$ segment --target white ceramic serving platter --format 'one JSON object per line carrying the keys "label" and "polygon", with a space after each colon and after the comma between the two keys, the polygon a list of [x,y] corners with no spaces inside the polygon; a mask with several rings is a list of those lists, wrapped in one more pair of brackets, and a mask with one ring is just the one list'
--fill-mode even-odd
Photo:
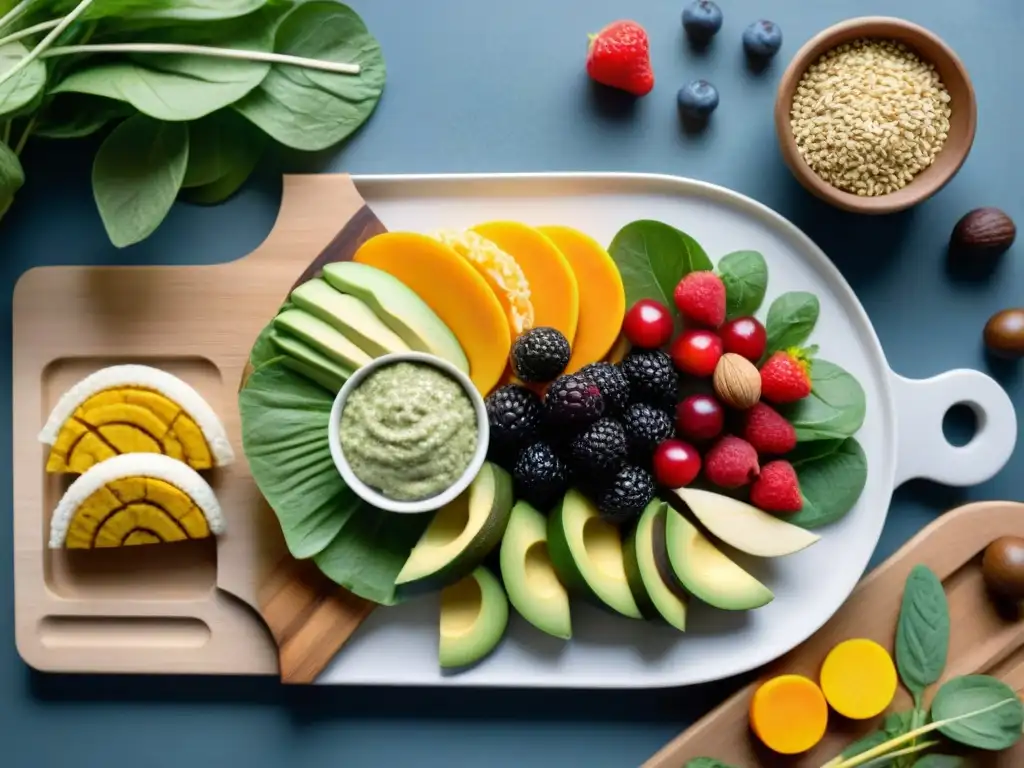
{"label": "white ceramic serving platter", "polygon": [[[717,186],[675,177],[633,174],[517,174],[437,176],[356,176],[358,191],[389,230],[429,231],[444,227],[465,227],[492,219],[514,219],[537,225],[560,224],[577,227],[607,245],[621,226],[636,219],[659,219],[689,233],[701,243],[714,261],[733,250],[754,249],[764,254],[770,269],[769,291],[761,315],[775,296],[789,290],[810,290],[819,296],[822,312],[811,341],[821,346],[820,356],[840,364],[860,379],[867,396],[867,419],[857,436],[869,459],[868,482],[856,507],[840,522],[821,530],[823,540],[799,554],[775,560],[737,558],[775,592],[775,601],[760,610],[734,613],[716,610],[693,601],[686,634],[652,622],[634,621],[573,601],[573,639],[566,643],[543,635],[517,616],[511,616],[508,635],[496,652],[476,667],[452,676],[440,672],[437,662],[437,595],[391,608],[376,610],[317,680],[323,684],[439,685],[586,688],[638,688],[688,685],[728,677],[763,665],[799,645],[834,614],[862,576],[881,533],[894,487],[919,475],[952,485],[972,485],[993,476],[1008,460],[1017,438],[1016,417],[1008,396],[992,379],[976,371],[957,370],[923,381],[906,380],[891,371],[869,319],[846,282],[820,249],[794,226],[761,204]],[[978,413],[979,432],[967,446],[953,447],[943,438],[942,419],[949,407],[964,401]]]}

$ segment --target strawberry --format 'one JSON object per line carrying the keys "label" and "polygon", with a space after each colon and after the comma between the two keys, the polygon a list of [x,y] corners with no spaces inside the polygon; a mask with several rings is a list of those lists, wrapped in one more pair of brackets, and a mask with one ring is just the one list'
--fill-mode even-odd
{"label": "strawberry", "polygon": [[792,464],[784,460],[776,460],[765,465],[750,489],[750,499],[753,504],[764,511],[780,513],[793,513],[802,510],[802,499],[797,476]]}
{"label": "strawberry", "polygon": [[720,277],[709,271],[698,271],[687,274],[676,287],[674,293],[674,302],[684,318],[695,323],[716,328],[724,322],[726,314],[726,288]]}
{"label": "strawberry", "polygon": [[810,350],[803,350],[796,348],[791,348],[784,351],[775,352],[761,367],[762,398],[776,404],[785,404],[805,398],[811,393],[812,387],[810,376]]}
{"label": "strawberry", "polygon": [[795,429],[783,416],[770,406],[762,402],[758,402],[744,413],[745,422],[743,436],[760,454],[786,454],[795,447],[797,440]]}
{"label": "strawberry", "polygon": [[623,20],[611,23],[595,35],[591,34],[586,65],[588,74],[596,82],[626,91],[636,96],[644,96],[654,88],[654,78],[649,55],[649,41],[645,29],[636,22]]}
{"label": "strawberry", "polygon": [[737,437],[728,435],[723,437],[708,450],[704,462],[704,474],[711,483],[723,488],[735,488],[748,484],[758,476],[759,472],[757,451],[746,441]]}

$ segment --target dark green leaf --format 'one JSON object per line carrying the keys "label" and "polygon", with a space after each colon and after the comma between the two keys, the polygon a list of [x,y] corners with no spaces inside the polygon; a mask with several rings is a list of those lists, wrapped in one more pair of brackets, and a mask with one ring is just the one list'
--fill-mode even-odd
{"label": "dark green leaf", "polygon": [[791,464],[796,465],[803,462],[822,458],[836,452],[845,442],[844,438],[829,439],[798,443],[794,450],[784,456]]}
{"label": "dark green leaf", "polygon": [[92,182],[95,199],[109,237],[115,246],[124,247],[144,239],[156,229],[167,215],[181,186],[188,158],[188,133],[185,124],[161,122],[142,115],[136,115],[120,124],[101,145],[93,165]]}
{"label": "dark green leaf", "polygon": [[688,761],[682,768],[735,768],[731,765],[717,759],[708,757],[698,757]]}
{"label": "dark green leaf", "polygon": [[912,729],[912,725],[914,713],[912,709],[888,714],[883,721],[883,729],[888,735],[891,738],[907,733]]}
{"label": "dark green leaf", "polygon": [[236,113],[230,110],[222,110],[189,124],[189,161],[182,187],[188,188],[208,185],[244,168],[246,178],[258,159],[265,144],[265,137]]}
{"label": "dark green leaf", "polygon": [[932,722],[942,722],[938,729],[947,738],[970,747],[989,750],[1002,750],[1013,746],[1021,736],[1021,730],[1024,723],[1024,708],[1014,690],[998,679],[984,675],[968,675],[949,679],[937,692],[932,702]]}
{"label": "dark green leaf", "polygon": [[628,307],[642,299],[654,299],[675,312],[673,293],[680,279],[691,272],[710,270],[714,267],[703,249],[690,237],[668,225],[654,220],[639,220],[626,225],[615,236],[609,248],[609,252],[616,264],[622,277]]}
{"label": "dark green leaf", "polygon": [[854,742],[845,748],[841,753],[841,757],[848,758],[861,754],[884,743],[892,738],[890,734],[883,730],[879,730],[871,733]]}
{"label": "dark green leaf", "polygon": [[116,100],[80,94],[65,94],[52,99],[40,113],[33,131],[33,136],[54,139],[73,139],[88,136],[98,131],[110,122],[133,115],[135,111],[129,104]]}
{"label": "dark green leaf", "polygon": [[313,151],[327,148],[348,137],[369,117],[378,102],[385,82],[386,70],[379,43],[367,30],[361,18],[348,6],[328,0],[312,0],[296,7],[282,18],[276,32],[274,50],[279,53],[361,66],[360,75],[346,75],[276,64],[254,91],[234,105],[241,114],[277,141],[292,148]]}
{"label": "dark green leaf", "polygon": [[[183,21],[209,21],[233,18],[246,15],[264,6],[268,0],[96,0],[82,16],[87,19],[95,19],[109,17],[126,17],[130,19],[157,19]],[[51,4],[56,12],[65,13],[73,9],[81,0],[54,0]]]}
{"label": "dark green leaf", "polygon": [[779,407],[780,412],[795,426],[798,441],[802,442],[849,437],[856,433],[863,424],[866,411],[866,400],[863,388],[853,376],[836,364],[819,358],[813,358],[810,369],[813,392],[807,397],[790,405]]}
{"label": "dark green leaf", "polygon": [[939,680],[946,666],[949,645],[950,623],[948,604],[942,583],[930,569],[923,565],[917,565],[911,571],[906,582],[896,629],[895,660],[902,682],[917,700],[926,688]]}
{"label": "dark green leaf", "polygon": [[[0,85],[0,117],[12,117],[30,110],[36,106],[43,95],[46,83],[46,68],[43,62],[37,59],[8,80]],[[0,46],[0,74],[7,72],[29,54],[29,50],[19,41]]]}
{"label": "dark green leaf", "polygon": [[816,324],[820,310],[818,298],[812,293],[796,291],[782,294],[773,301],[769,309],[766,321],[767,342],[765,357],[777,351],[802,345],[810,336]]}
{"label": "dark green leaf", "polygon": [[957,756],[938,754],[930,754],[922,757],[912,764],[914,768],[966,768],[969,764],[963,757]]}
{"label": "dark green leaf", "polygon": [[732,318],[755,314],[762,304],[768,284],[768,269],[764,257],[757,251],[737,251],[724,256],[719,262],[717,271],[726,287],[727,318]]}
{"label": "dark green leaf", "polygon": [[10,207],[18,190],[23,186],[25,179],[23,168],[16,154],[4,143],[0,141],[0,219]]}
{"label": "dark green leaf", "polygon": [[848,438],[835,450],[822,456],[797,463],[795,467],[803,501],[802,510],[786,518],[788,522],[807,528],[816,528],[835,522],[847,514],[856,504],[867,481],[867,460],[862,448],[855,438]]}
{"label": "dark green leaf", "polygon": [[257,133],[253,127],[254,132],[260,137],[247,146],[247,150],[251,153],[244,162],[240,161],[225,175],[206,185],[183,190],[181,198],[187,202],[199,205],[213,205],[221,203],[237,192],[249,177],[259,161],[267,141],[265,135]]}

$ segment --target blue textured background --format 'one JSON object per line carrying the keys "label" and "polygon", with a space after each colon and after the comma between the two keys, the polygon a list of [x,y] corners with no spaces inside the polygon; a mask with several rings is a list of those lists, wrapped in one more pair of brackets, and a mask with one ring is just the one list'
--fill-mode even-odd
{"label": "blue textured background", "polygon": [[[986,369],[1002,381],[1018,405],[1024,400],[1019,368],[986,360],[980,342],[981,327],[992,312],[1021,302],[1023,243],[986,279],[958,277],[947,269],[944,247],[954,222],[973,206],[998,205],[1024,224],[1024,205],[1017,181],[1023,165],[1020,38],[1024,30],[1024,5],[1017,0],[721,0],[726,24],[709,52],[696,56],[682,43],[679,0],[352,0],[382,43],[388,63],[388,86],[374,118],[345,148],[324,158],[279,157],[280,168],[374,173],[593,170],[649,171],[690,176],[730,187],[776,208],[812,236],[841,268],[875,323],[887,355],[896,371],[919,378],[960,366]],[[0,525],[0,645],[0,763],[14,767],[67,765],[110,768],[181,766],[389,766],[635,766],[743,681],[681,690],[601,693],[342,689],[286,689],[269,679],[48,676],[29,671],[14,651],[11,526]],[[788,175],[777,150],[770,118],[777,80],[789,58],[810,35],[845,17],[871,14],[899,15],[930,27],[960,53],[975,81],[981,114],[974,151],[953,184],[918,209],[887,218],[860,219],[828,209],[805,194]],[[37,264],[212,262],[236,259],[260,243],[272,225],[281,189],[276,167],[268,167],[229,204],[209,210],[178,205],[154,238],[122,253],[107,244],[87,186],[92,145],[31,144],[26,159],[29,182],[0,228],[2,359],[9,360],[11,290],[20,273]],[[657,88],[633,108],[595,97],[584,75],[585,34],[626,15],[646,25],[652,39]],[[1020,448],[1007,469],[986,485],[961,491],[916,481],[897,491],[875,563],[944,511],[969,499],[1017,498],[1024,461]],[[691,137],[680,130],[673,100],[679,85],[702,76],[719,86],[722,102],[707,133]],[[786,39],[777,63],[757,76],[744,68],[739,41],[743,26],[762,16],[780,23]],[[10,505],[11,475],[0,473],[0,494]],[[10,467],[10,439],[0,447],[0,467]],[[1,431],[10,435],[10,412],[3,411]],[[2,394],[9,401],[10,376],[3,377]]]}

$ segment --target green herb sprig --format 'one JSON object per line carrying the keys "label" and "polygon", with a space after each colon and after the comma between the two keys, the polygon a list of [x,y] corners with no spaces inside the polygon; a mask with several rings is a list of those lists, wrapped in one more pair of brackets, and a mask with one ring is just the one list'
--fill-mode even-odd
{"label": "green herb sprig", "polygon": [[98,151],[91,175],[97,206],[110,240],[119,248],[141,241],[160,225],[177,198],[208,205],[226,200],[245,182],[272,141],[297,150],[318,151],[342,142],[370,116],[379,100],[387,74],[379,45],[352,8],[329,0],[0,0],[0,216],[6,213],[26,179],[20,156],[29,139],[76,139],[113,127]]}

